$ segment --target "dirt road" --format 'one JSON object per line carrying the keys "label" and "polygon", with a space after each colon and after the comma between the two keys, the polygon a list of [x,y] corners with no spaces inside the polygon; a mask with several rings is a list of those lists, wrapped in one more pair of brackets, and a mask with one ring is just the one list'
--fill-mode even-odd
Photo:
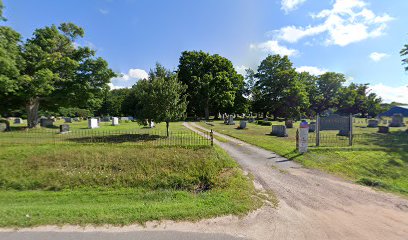
{"label": "dirt road", "polygon": [[[214,134],[224,137],[229,142],[214,141],[224,149],[242,166],[244,170],[252,173],[263,188],[272,190],[277,194],[279,201],[279,209],[264,209],[255,215],[249,216],[236,223],[231,223],[230,228],[248,237],[260,239],[377,239],[408,239],[408,201],[395,195],[375,191],[367,187],[361,186],[329,175],[316,170],[302,168],[299,164],[281,157],[273,153],[218,133]],[[201,127],[194,123],[188,123],[184,125],[192,129]],[[235,229],[234,224],[243,226],[243,229]],[[225,224],[226,230],[229,224]]]}

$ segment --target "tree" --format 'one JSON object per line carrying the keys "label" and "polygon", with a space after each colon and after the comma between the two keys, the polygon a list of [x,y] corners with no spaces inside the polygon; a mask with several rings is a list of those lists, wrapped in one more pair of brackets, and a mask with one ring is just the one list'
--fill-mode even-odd
{"label": "tree", "polygon": [[188,114],[196,116],[200,116],[204,113],[205,118],[208,119],[210,112],[216,113],[219,112],[224,111],[233,107],[236,93],[239,90],[243,83],[243,78],[238,74],[229,60],[216,54],[215,55],[211,55],[202,51],[184,51],[179,59],[178,76],[179,80],[187,86]]}
{"label": "tree", "polygon": [[403,65],[406,65],[405,68],[406,71],[408,71],[408,44],[405,44],[403,48],[400,52],[400,55],[403,57],[406,57],[402,59]]}
{"label": "tree", "polygon": [[316,82],[316,87],[313,87],[311,92],[309,92],[311,108],[316,114],[322,113],[330,108],[335,107],[338,102],[340,94],[340,90],[342,89],[342,85],[346,80],[344,75],[339,73],[331,72],[327,72],[317,77]]}
{"label": "tree", "polygon": [[21,65],[19,73],[20,77],[13,78],[12,85],[18,86],[18,90],[13,91],[13,96],[23,102],[26,107],[28,128],[37,126],[38,112],[40,104],[47,109],[57,109],[62,106],[75,106],[80,108],[95,109],[101,104],[104,91],[108,88],[108,84],[111,78],[117,75],[108,67],[107,62],[101,58],[95,58],[95,51],[87,47],[75,47],[74,42],[78,37],[83,37],[84,33],[83,29],[71,23],[62,23],[58,28],[54,25],[47,27],[35,30],[33,37],[29,39],[22,45],[21,54],[24,61]]}
{"label": "tree", "polygon": [[6,21],[7,20],[3,15],[4,4],[3,4],[2,0],[0,0],[0,21]]}
{"label": "tree", "polygon": [[187,104],[185,92],[188,86],[183,85],[178,79],[176,74],[172,73],[161,65],[157,63],[155,69],[150,70],[148,79],[139,80],[137,84],[131,89],[135,92],[132,96],[136,97],[136,111],[138,115],[138,119],[144,123],[146,119],[150,122],[153,121],[158,123],[162,122],[166,122],[167,136],[169,136],[169,123],[180,119],[184,117],[186,110]]}
{"label": "tree", "polygon": [[105,96],[103,100],[103,102],[99,110],[97,111],[98,115],[121,116],[129,115],[133,115],[133,113],[129,113],[128,108],[127,110],[124,104],[129,95],[131,91],[131,89],[125,88],[122,89],[115,89],[110,91],[106,91]]}
{"label": "tree", "polygon": [[287,56],[282,57],[279,55],[268,55],[261,63],[255,76],[258,80],[256,84],[256,87],[260,94],[260,102],[265,106],[264,111],[267,110],[274,115],[274,118],[280,117],[289,118],[299,118],[303,111],[308,105],[307,93],[304,86],[301,82],[299,77],[292,64]]}
{"label": "tree", "polygon": [[24,64],[21,54],[21,38],[20,34],[15,31],[9,27],[0,26],[0,102],[3,104],[0,104],[0,112],[2,113],[14,110],[15,106],[19,104],[18,100],[11,97],[14,95],[16,95],[21,87],[19,83],[21,79],[20,69]]}

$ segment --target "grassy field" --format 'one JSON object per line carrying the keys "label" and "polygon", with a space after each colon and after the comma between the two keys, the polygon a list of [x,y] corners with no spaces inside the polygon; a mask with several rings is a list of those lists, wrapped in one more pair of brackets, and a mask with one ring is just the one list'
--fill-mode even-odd
{"label": "grassy field", "polygon": [[[0,149],[0,227],[20,227],[50,224],[111,224],[120,225],[165,219],[180,220],[195,220],[228,214],[244,214],[260,206],[262,201],[249,178],[243,175],[237,164],[220,148],[202,145],[198,146],[168,146],[132,145],[126,142],[115,144],[41,144],[7,144],[3,142]],[[188,131],[179,123],[175,123],[171,126],[182,131]],[[132,122],[132,127],[141,127]],[[163,127],[159,124],[158,129]]]}
{"label": "grassy field", "polygon": [[[282,156],[298,161],[307,167],[320,169],[332,173],[336,174],[359,183],[402,194],[408,196],[408,135],[404,132],[406,128],[392,128],[391,133],[386,136],[381,134],[376,133],[377,128],[366,128],[364,123],[354,125],[354,132],[359,135],[362,139],[357,139],[353,147],[344,147],[342,143],[340,147],[333,146],[327,147],[315,147],[309,148],[309,152],[302,155],[297,153],[295,144],[296,128],[288,129],[289,137],[285,138],[270,136],[271,126],[261,126],[254,123],[248,123],[248,129],[242,130],[237,129],[238,125],[226,125],[219,121],[215,121],[211,127],[203,122],[199,124],[205,127],[239,139],[277,153]],[[331,135],[336,139],[335,132],[326,132],[325,135]],[[273,124],[278,124],[283,125],[283,122],[273,122]],[[294,126],[298,126],[297,122]]]}

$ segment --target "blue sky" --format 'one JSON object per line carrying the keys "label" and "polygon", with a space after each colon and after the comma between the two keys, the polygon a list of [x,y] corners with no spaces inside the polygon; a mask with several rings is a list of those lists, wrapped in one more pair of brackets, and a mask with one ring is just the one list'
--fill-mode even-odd
{"label": "blue sky", "polygon": [[72,22],[84,28],[86,35],[78,44],[89,46],[97,50],[98,55],[106,59],[113,70],[122,73],[123,77],[112,80],[112,87],[117,88],[131,86],[158,62],[171,69],[176,69],[181,52],[185,50],[200,50],[219,54],[231,60],[239,72],[248,67],[256,69],[261,60],[269,54],[288,54],[298,71],[306,70],[316,74],[326,71],[334,71],[344,73],[350,81],[361,83],[370,83],[372,90],[388,101],[408,102],[408,74],[404,71],[399,53],[403,45],[408,43],[408,13],[408,1],[404,0],[385,1],[381,0],[210,0],[203,1],[183,0],[57,0],[3,0],[6,8],[4,15],[9,19],[5,24],[13,27],[26,38],[30,37],[34,29],[63,22]]}

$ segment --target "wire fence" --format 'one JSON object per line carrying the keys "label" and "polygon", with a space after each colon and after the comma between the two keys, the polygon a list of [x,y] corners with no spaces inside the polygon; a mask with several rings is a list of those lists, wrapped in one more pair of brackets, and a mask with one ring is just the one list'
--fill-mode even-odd
{"label": "wire fence", "polygon": [[124,130],[122,131],[82,130],[76,130],[65,133],[61,133],[56,129],[43,129],[35,130],[29,130],[13,131],[0,133],[0,144],[84,144],[126,144],[139,145],[162,146],[208,146],[212,143],[210,133],[203,133],[202,135],[191,131],[171,131],[167,137],[167,131],[153,130],[147,130],[141,129],[129,131]]}
{"label": "wire fence", "polygon": [[[394,133],[383,134],[381,133],[360,133],[352,135],[352,146],[382,147],[391,148],[408,148],[408,133],[404,132],[396,132]],[[320,133],[320,147],[344,147],[349,146],[350,142],[348,136],[341,136],[335,133]],[[310,147],[317,147],[316,142],[316,133],[310,133],[308,137],[308,142]]]}

